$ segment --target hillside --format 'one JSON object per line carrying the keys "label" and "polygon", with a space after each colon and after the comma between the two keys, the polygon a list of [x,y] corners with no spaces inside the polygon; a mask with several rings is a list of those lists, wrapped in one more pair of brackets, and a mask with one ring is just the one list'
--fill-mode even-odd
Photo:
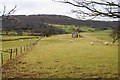
{"label": "hillside", "polygon": [[56,15],[31,15],[27,16],[23,15],[16,15],[12,17],[16,17],[15,18],[20,20],[20,22],[16,24],[17,23],[13,20],[11,20],[3,21],[3,29],[7,28],[9,25],[9,29],[11,27],[15,28],[13,27],[17,28],[15,27],[25,27],[27,25],[31,25],[28,27],[32,26],[31,27],[39,26],[41,23],[41,22],[53,24],[68,25],[72,25],[79,26],[77,25],[81,26],[85,26],[100,27],[114,27],[118,26],[118,22],[111,22],[97,21],[87,20],[85,21],[81,20],[77,20],[66,16]]}

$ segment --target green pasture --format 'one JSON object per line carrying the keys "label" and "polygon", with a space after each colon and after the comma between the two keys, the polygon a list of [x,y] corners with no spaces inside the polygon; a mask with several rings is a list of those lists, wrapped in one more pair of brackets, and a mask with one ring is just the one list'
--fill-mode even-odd
{"label": "green pasture", "polygon": [[94,32],[103,33],[108,33],[112,32],[112,29],[107,29],[109,30],[104,30],[96,31]]}
{"label": "green pasture", "polygon": [[[6,69],[8,70],[2,71],[4,72],[3,77],[18,78],[113,78],[117,77],[118,71],[118,46],[114,45],[105,45],[101,43],[97,42],[94,43],[94,45],[90,45],[91,41],[98,40],[102,40],[97,36],[101,36],[109,38],[106,34],[87,34],[84,33],[80,34],[84,36],[84,38],[71,38],[71,34],[61,35],[57,35],[49,37],[42,38],[41,42],[40,40],[39,42],[34,49],[18,61],[18,64],[12,64],[13,67]],[[111,41],[111,40],[104,38],[103,37],[103,41]],[[70,42],[70,40],[73,40],[73,42]]]}
{"label": "green pasture", "polygon": [[[27,45],[36,41],[38,39],[34,38],[36,39],[22,39],[14,41],[6,41],[0,42],[1,44],[2,42],[2,49],[6,49],[13,48],[21,47]],[[22,40],[23,40],[23,41],[22,42]]]}
{"label": "green pasture", "polygon": [[[8,35],[13,35],[17,36],[18,34],[16,31],[12,30],[8,32]],[[27,32],[22,32],[22,35],[26,36],[31,34],[29,31]],[[2,31],[2,34],[5,35],[6,33],[6,31]]]}
{"label": "green pasture", "polygon": [[[0,42],[1,45],[2,43],[2,50],[4,51],[9,50],[9,52],[11,51],[8,49],[13,49],[13,52],[17,47],[18,51],[18,55],[21,51],[20,52],[22,46],[22,51],[24,51],[24,46],[28,45],[26,46],[29,48],[30,48],[30,44],[34,43],[34,42],[39,39],[36,38],[32,38],[34,39],[21,39],[13,41],[6,41]],[[10,53],[9,53],[3,52],[3,60],[4,64],[9,58],[10,60]],[[7,36],[9,37],[5,36],[3,37],[6,39],[20,38],[30,37],[32,36],[22,36],[24,37],[20,36]],[[13,57],[17,54],[13,53]]]}
{"label": "green pasture", "polygon": [[95,29],[90,27],[84,26],[82,26],[78,27],[80,26],[70,25],[65,25],[53,24],[47,24],[50,25],[57,27],[61,27],[61,29],[65,30],[67,32],[72,33],[73,29],[76,30],[76,29],[80,29],[80,30],[89,32],[89,30],[93,30]]}
{"label": "green pasture", "polygon": [[69,25],[65,25],[53,24],[49,24],[47,25],[51,25],[55,27],[58,27],[69,33],[72,33],[74,28],[74,30],[78,29],[81,30],[85,32],[94,32],[97,33],[95,32],[100,33],[108,33],[112,32],[112,29],[102,30],[98,31],[94,30],[98,28],[93,28],[90,26],[81,26]]}
{"label": "green pasture", "polygon": [[[112,43],[113,41],[112,37],[109,36],[109,33],[80,33],[84,36],[86,36],[86,38],[92,39],[94,41],[99,40],[104,41],[108,41],[106,42]],[[118,42],[119,41],[114,42],[117,44]]]}
{"label": "green pasture", "polygon": [[37,37],[39,36],[18,36],[6,35],[2,35],[2,39],[13,39],[24,38]]}

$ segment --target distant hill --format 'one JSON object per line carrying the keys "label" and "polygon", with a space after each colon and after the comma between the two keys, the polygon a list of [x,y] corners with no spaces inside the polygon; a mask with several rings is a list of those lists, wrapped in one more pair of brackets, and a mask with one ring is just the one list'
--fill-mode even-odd
{"label": "distant hill", "polygon": [[86,26],[99,27],[99,28],[102,27],[116,27],[118,26],[118,22],[117,21],[113,22],[108,21],[108,22],[103,21],[99,21],[85,20],[79,20],[71,18],[66,16],[58,15],[31,15],[27,16],[23,15],[13,15],[15,16],[11,15],[14,17],[19,20],[21,21],[19,22],[20,21],[16,22],[15,20],[9,20],[3,21],[3,29],[10,28],[19,28],[28,26],[29,27],[33,27],[35,28],[39,26],[42,22],[52,24],[68,25],[82,26]]}

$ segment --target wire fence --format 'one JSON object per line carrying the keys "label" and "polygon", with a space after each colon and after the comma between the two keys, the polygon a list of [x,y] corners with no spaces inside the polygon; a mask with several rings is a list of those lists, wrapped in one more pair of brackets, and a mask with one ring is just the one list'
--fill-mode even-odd
{"label": "wire fence", "polygon": [[17,56],[21,53],[23,53],[28,50],[32,48],[32,46],[35,46],[38,42],[39,41],[40,41],[42,37],[41,37],[33,43],[20,47],[12,49],[0,50],[1,52],[1,64],[3,65],[8,61],[6,60],[11,60],[12,59],[16,56]]}

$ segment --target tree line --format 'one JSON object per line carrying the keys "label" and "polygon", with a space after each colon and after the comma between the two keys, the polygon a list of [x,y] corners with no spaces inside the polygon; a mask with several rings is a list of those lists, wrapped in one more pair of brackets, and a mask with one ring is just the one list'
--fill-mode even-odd
{"label": "tree line", "polygon": [[[48,37],[52,35],[63,34],[68,33],[64,31],[63,30],[58,28],[51,25],[49,25],[45,23],[41,22],[39,25],[35,25],[31,23],[27,23],[21,24],[21,22],[16,22],[16,20],[5,20],[4,22],[3,20],[3,25],[2,32],[4,32],[4,35],[17,35],[22,36],[22,35],[37,36],[44,36]],[[11,34],[8,33],[12,32],[11,33]],[[9,24],[11,25],[8,25]]]}

